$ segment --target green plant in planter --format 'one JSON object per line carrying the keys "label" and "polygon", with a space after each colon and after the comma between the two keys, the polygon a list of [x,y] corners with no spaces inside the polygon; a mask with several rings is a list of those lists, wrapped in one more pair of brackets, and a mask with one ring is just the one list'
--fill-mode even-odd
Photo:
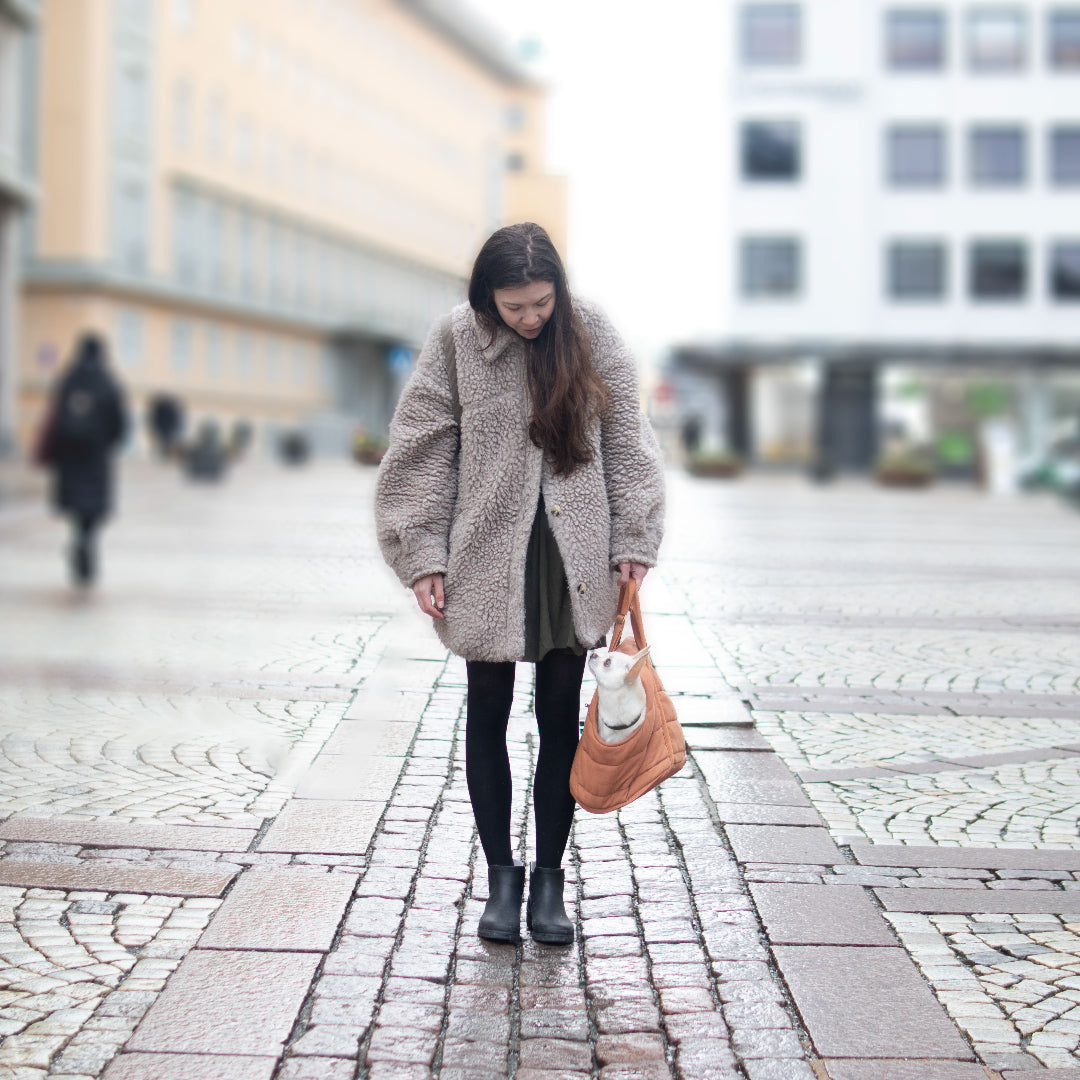
{"label": "green plant in planter", "polygon": [[384,437],[374,435],[362,430],[356,433],[353,442],[353,456],[356,461],[365,464],[378,464],[384,456],[388,446],[388,442]]}
{"label": "green plant in planter", "polygon": [[902,487],[923,487],[934,481],[935,468],[926,455],[914,449],[903,449],[884,455],[877,463],[874,469],[874,475],[877,481],[885,486]]}
{"label": "green plant in planter", "polygon": [[713,451],[705,451],[694,452],[687,459],[687,469],[692,475],[706,477],[734,477],[739,475],[743,469],[744,463],[740,456],[729,450]]}

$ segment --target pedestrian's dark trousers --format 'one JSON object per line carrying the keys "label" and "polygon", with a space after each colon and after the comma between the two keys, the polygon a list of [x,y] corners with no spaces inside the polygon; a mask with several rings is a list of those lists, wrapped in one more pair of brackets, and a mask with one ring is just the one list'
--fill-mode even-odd
{"label": "pedestrian's dark trousers", "polygon": [[71,556],[73,573],[77,580],[83,582],[90,582],[96,574],[96,539],[98,527],[101,519],[99,515],[82,512],[72,514],[73,536],[73,544]]}
{"label": "pedestrian's dark trousers", "polygon": [[[536,665],[535,708],[540,740],[533,790],[537,866],[558,868],[561,864],[572,822],[575,804],[568,784],[579,732],[580,692],[586,656],[560,649],[549,652]],[[468,661],[466,744],[466,777],[480,840],[489,866],[507,866],[513,863],[510,839],[512,784],[506,741],[507,726],[512,703],[515,672],[515,663]]]}

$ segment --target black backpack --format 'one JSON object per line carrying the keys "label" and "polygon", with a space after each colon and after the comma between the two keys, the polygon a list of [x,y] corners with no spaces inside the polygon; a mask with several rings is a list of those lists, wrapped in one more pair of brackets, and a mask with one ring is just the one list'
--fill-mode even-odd
{"label": "black backpack", "polygon": [[105,433],[105,404],[100,394],[93,389],[75,384],[65,389],[59,400],[56,420],[55,437],[62,446],[74,449],[91,447],[101,442]]}

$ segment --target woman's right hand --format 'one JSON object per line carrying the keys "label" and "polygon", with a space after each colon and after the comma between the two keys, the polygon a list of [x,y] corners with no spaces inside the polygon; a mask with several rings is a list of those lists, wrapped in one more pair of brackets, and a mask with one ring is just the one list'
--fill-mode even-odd
{"label": "woman's right hand", "polygon": [[444,576],[440,574],[432,574],[419,579],[411,586],[421,610],[426,614],[438,619],[446,618],[442,610],[445,604],[444,591]]}

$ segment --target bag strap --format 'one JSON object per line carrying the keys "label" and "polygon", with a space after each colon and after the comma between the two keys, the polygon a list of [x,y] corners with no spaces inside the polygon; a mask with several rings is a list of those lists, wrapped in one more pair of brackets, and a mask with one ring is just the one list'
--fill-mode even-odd
{"label": "bag strap", "polygon": [[452,316],[448,315],[443,326],[441,340],[447,362],[447,372],[452,401],[452,409],[455,422],[460,424],[461,416],[461,409],[458,388],[456,357],[456,349],[453,336]]}
{"label": "bag strap", "polygon": [[639,598],[638,582],[633,578],[621,586],[616,617],[613,629],[611,649],[616,649],[620,644],[626,618],[629,613],[635,642],[639,650],[647,647]]}

